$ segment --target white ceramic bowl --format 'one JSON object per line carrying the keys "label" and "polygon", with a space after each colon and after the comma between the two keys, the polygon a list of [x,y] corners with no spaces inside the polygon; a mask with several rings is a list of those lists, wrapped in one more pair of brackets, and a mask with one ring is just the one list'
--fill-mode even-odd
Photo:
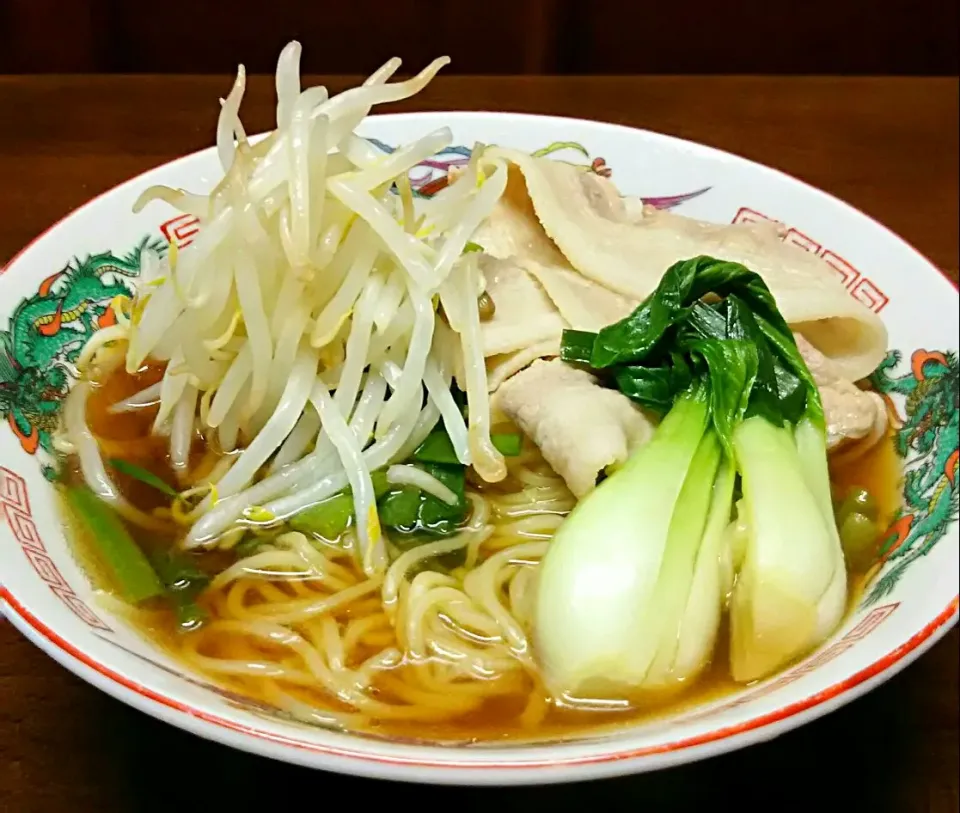
{"label": "white ceramic bowl", "polygon": [[[547,783],[651,770],[708,756],[770,738],[844,704],[900,671],[956,623],[958,608],[958,522],[957,291],[931,263],[887,229],[839,200],[778,172],[716,150],[648,132],[577,120],[501,114],[434,113],[373,117],[363,133],[392,145],[419,137],[441,125],[451,125],[457,144],[496,143],[532,151],[566,142],[555,156],[612,173],[620,190],[716,223],[770,217],[791,227],[785,239],[824,257],[843,279],[851,295],[883,315],[894,351],[878,381],[901,418],[898,433],[909,472],[902,514],[863,603],[822,649],[771,681],[682,715],[610,734],[561,743],[443,747],[334,732],[297,723],[189,675],[136,633],[95,605],[89,582],[74,560],[55,513],[44,467],[49,458],[46,429],[57,404],[45,394],[44,376],[65,357],[73,358],[101,310],[139,268],[126,266],[123,256],[142,241],[188,243],[198,229],[194,220],[154,205],[134,216],[130,207],[144,187],[159,183],[206,192],[220,177],[213,149],[159,167],[91,201],[38,238],[4,269],[0,282],[0,321],[8,340],[0,346],[0,504],[6,522],[0,525],[0,596],[5,614],[25,635],[68,669],[111,695],[172,724],[226,744],[290,762],[354,774],[415,781],[475,784]],[[425,195],[444,182],[445,168],[468,152],[455,147],[412,175],[414,183]],[[57,332],[46,319],[60,307]]]}

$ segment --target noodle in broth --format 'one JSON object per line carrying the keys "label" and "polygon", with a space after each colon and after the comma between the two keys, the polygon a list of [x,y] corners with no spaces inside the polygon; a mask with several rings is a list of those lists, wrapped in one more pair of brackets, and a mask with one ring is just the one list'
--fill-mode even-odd
{"label": "noodle in broth", "polygon": [[[562,480],[548,467],[535,447],[527,442],[521,455],[510,459],[508,479],[500,483],[471,485],[471,519],[458,535],[400,552],[384,578],[367,578],[351,552],[352,534],[333,542],[295,532],[281,533],[243,559],[218,550],[200,554],[197,561],[214,576],[201,601],[210,619],[195,632],[183,631],[170,607],[133,608],[110,598],[113,587],[84,531],[68,516],[80,560],[105,591],[103,599],[190,670],[307,723],[423,740],[481,741],[493,739],[543,739],[663,717],[741,690],[727,672],[725,635],[721,635],[711,666],[683,696],[636,697],[632,702],[609,708],[568,707],[551,699],[543,687],[530,647],[530,605],[537,562],[575,500]],[[117,420],[108,407],[144,387],[158,372],[149,368],[136,377],[117,370],[96,389],[88,416],[102,444],[127,450],[125,456],[163,475],[171,470],[163,449],[147,435],[156,405]],[[877,497],[885,517],[891,517],[898,501],[899,461],[889,437],[852,462],[835,467],[832,479],[839,492],[868,487]],[[129,478],[123,484],[130,501],[144,509],[156,502],[156,492]],[[144,549],[170,546],[171,542],[130,525]],[[202,480],[212,465],[198,442],[193,456],[195,477]],[[864,573],[851,571],[850,607],[856,605]],[[451,553],[458,557],[453,567],[437,567],[437,558],[449,563]]]}
{"label": "noodle in broth", "polygon": [[[98,536],[110,523],[66,511],[80,561],[102,589],[102,600],[161,645],[188,670],[306,723],[422,740],[463,741],[557,737],[681,710],[750,684],[731,678],[732,630],[720,619],[715,644],[697,674],[673,683],[594,699],[551,691],[536,642],[538,576],[555,535],[584,494],[533,430],[525,438],[493,400],[494,359],[535,349],[533,358],[557,356],[555,344],[538,337],[490,347],[483,326],[538,290],[527,273],[470,242],[506,193],[509,168],[501,153],[478,144],[454,183],[430,201],[415,200],[407,171],[451,143],[446,127],[383,156],[352,132],[375,104],[410,97],[445,63],[439,59],[411,80],[388,84],[400,61],[390,60],[360,87],[328,99],[326,88],[299,89],[299,44],[292,43],[278,62],[277,130],[255,144],[248,141],[237,113],[246,83],[242,69],[221,110],[216,142],[225,177],[207,197],[154,186],[136,204],[159,199],[202,218],[201,236],[182,253],[172,244],[162,258],[144,249],[136,295],[110,303],[117,323],[93,335],[77,363],[81,378],[67,398],[58,435],[63,492],[91,494],[116,523],[135,566],[124,584],[122,561],[106,562]],[[877,413],[830,464],[835,501],[860,493],[856,519],[875,537],[896,510],[899,470],[884,414]],[[565,385],[587,387],[612,424],[646,421],[624,395],[598,380],[569,379]],[[486,288],[508,271],[535,286],[494,299]],[[842,551],[848,608],[857,598],[868,560],[844,564]],[[305,525],[302,517],[319,506],[325,523]],[[394,498],[398,518],[388,522],[385,501]],[[721,516],[734,527],[740,509]],[[731,584],[718,618],[730,608]],[[433,458],[416,456],[434,442]]]}

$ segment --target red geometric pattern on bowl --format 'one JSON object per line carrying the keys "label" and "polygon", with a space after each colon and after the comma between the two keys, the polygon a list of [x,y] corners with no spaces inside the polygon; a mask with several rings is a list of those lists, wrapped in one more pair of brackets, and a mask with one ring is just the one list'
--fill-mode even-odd
{"label": "red geometric pattern on bowl", "polygon": [[794,668],[784,673],[774,680],[752,691],[747,691],[722,705],[710,707],[707,711],[690,716],[684,716],[684,721],[698,719],[741,706],[768,695],[802,678],[839,657],[865,638],[892,615],[901,602],[894,602],[874,608],[859,620],[857,624],[840,638]]}
{"label": "red geometric pattern on bowl", "polygon": [[195,236],[200,230],[200,219],[190,214],[181,214],[161,224],[160,230],[166,240],[170,243],[175,243],[180,250],[193,242]]}
{"label": "red geometric pattern on bowl", "polygon": [[40,578],[63,603],[84,622],[93,628],[106,632],[114,631],[103,621],[78,597],[47,552],[33,518],[25,481],[21,476],[4,467],[0,467],[0,504],[12,534],[20,545],[26,557]]}
{"label": "red geometric pattern on bowl", "polygon": [[[821,244],[797,229],[790,226],[782,237],[782,241],[796,246],[820,257],[834,270],[852,296],[878,315],[889,302],[889,298],[874,282],[864,275],[850,263],[832,251],[824,248]],[[783,222],[748,207],[741,207],[733,219],[732,223],[745,223],[768,222],[786,226]]]}

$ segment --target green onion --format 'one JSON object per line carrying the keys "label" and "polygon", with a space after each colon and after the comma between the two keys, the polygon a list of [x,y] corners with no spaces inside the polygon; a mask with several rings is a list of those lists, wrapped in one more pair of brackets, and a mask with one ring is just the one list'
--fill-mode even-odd
{"label": "green onion", "polygon": [[124,597],[134,604],[164,594],[164,588],[157,574],[146,557],[111,508],[85,487],[71,487],[66,490],[66,498],[74,513],[84,524],[97,551],[112,573],[117,586]]}
{"label": "green onion", "polygon": [[388,493],[379,503],[379,514],[382,526],[404,534],[424,535],[432,537],[449,535],[456,532],[465,519],[468,505],[465,493],[465,467],[424,463],[420,463],[419,467],[426,471],[454,492],[458,501],[450,505],[412,486],[403,486]]}
{"label": "green onion", "polygon": [[[439,554],[419,561],[407,571],[407,578],[411,579],[422,571],[429,571],[447,573],[464,564],[468,550],[464,547],[448,553]],[[391,555],[395,558],[404,553],[436,539],[422,534],[398,534],[391,537]]]}
{"label": "green onion", "polygon": [[[424,441],[413,453],[412,459],[419,462],[446,465],[459,465],[459,461],[450,439],[445,429],[439,428],[432,431]],[[505,456],[516,456],[520,454],[522,443],[522,436],[517,433],[493,433],[490,438],[494,446]]]}
{"label": "green onion", "polygon": [[868,490],[856,486],[843,499],[837,512],[838,525],[842,525],[846,517],[852,513],[857,513],[871,520],[876,520],[879,513],[877,505],[875,500]]}
{"label": "green onion", "polygon": [[447,432],[442,427],[432,431],[418,448],[413,452],[412,457],[416,461],[439,464],[458,465],[459,461]]}
{"label": "green onion", "polygon": [[412,534],[417,528],[418,514],[422,500],[423,492],[414,486],[404,486],[388,493],[379,507],[379,514],[382,525],[402,530]]}
{"label": "green onion", "polygon": [[464,253],[482,252],[484,250],[482,246],[472,241],[468,241],[465,246],[463,252]]}
{"label": "green onion", "polygon": [[847,561],[853,566],[863,566],[868,565],[878,539],[878,525],[865,514],[854,511],[850,511],[842,520],[839,530],[841,544]]}
{"label": "green onion", "polygon": [[139,481],[149,485],[167,495],[173,497],[177,496],[178,492],[174,489],[162,479],[153,473],[137,465],[121,459],[111,459],[109,462],[111,466],[119,472]]}
{"label": "green onion", "polygon": [[592,356],[594,344],[597,334],[592,332],[569,329],[563,332],[563,340],[561,346],[561,360],[571,363],[589,364]]}
{"label": "green onion", "polygon": [[158,576],[167,589],[173,591],[201,590],[209,580],[209,575],[198,567],[192,555],[171,551],[151,556],[151,563]]}
{"label": "green onion", "polygon": [[207,620],[208,616],[207,612],[195,602],[191,601],[184,602],[175,604],[175,609],[178,627],[185,632],[196,630]]}
{"label": "green onion", "polygon": [[491,440],[493,444],[502,455],[509,457],[517,456],[520,454],[522,445],[522,436],[518,433],[495,433],[491,435]]}
{"label": "green onion", "polygon": [[264,543],[265,540],[254,534],[250,534],[242,539],[232,549],[237,558],[241,559],[254,554]]}
{"label": "green onion", "polygon": [[152,565],[166,589],[166,596],[175,611],[179,628],[184,631],[191,631],[200,627],[208,617],[206,611],[198,605],[196,600],[209,583],[209,575],[201,570],[190,555],[171,551],[151,556]]}
{"label": "green onion", "polygon": [[[347,488],[323,501],[307,508],[290,518],[289,525],[295,530],[310,534],[315,534],[332,541],[337,539],[353,524],[354,506],[351,489]],[[378,470],[371,474],[375,495],[378,499],[391,489],[384,471]]]}
{"label": "green onion", "polygon": [[351,493],[342,491],[319,503],[309,507],[290,518],[289,525],[295,530],[310,534],[316,534],[328,540],[336,540],[345,532],[352,522],[354,510],[354,506]]}

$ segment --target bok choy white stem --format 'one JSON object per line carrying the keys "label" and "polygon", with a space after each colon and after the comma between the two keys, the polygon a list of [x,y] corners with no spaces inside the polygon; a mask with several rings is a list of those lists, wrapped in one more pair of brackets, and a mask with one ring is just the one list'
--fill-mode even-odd
{"label": "bok choy white stem", "polygon": [[554,695],[583,699],[618,695],[641,684],[660,643],[650,626],[666,625],[669,619],[657,618],[655,601],[671,586],[659,578],[668,554],[668,542],[677,504],[704,433],[708,414],[706,399],[702,395],[680,399],[649,443],[640,449],[625,465],[576,506],[555,535],[540,568],[535,621],[537,648]]}
{"label": "bok choy white stem", "polygon": [[[576,507],[553,540],[541,566],[534,623],[538,649],[548,685],[556,695],[572,700],[628,698],[636,692],[674,688],[695,678],[710,662],[730,585],[731,673],[740,682],[762,678],[818,645],[837,627],[846,601],[846,574],[830,496],[823,417],[817,388],[763,279],[738,264],[700,257],[675,264],[666,272],[657,290],[625,319],[594,334],[566,330],[561,348],[565,361],[586,366],[634,400],[665,415],[652,440]],[[736,476],[740,477],[743,498],[735,502]]]}

